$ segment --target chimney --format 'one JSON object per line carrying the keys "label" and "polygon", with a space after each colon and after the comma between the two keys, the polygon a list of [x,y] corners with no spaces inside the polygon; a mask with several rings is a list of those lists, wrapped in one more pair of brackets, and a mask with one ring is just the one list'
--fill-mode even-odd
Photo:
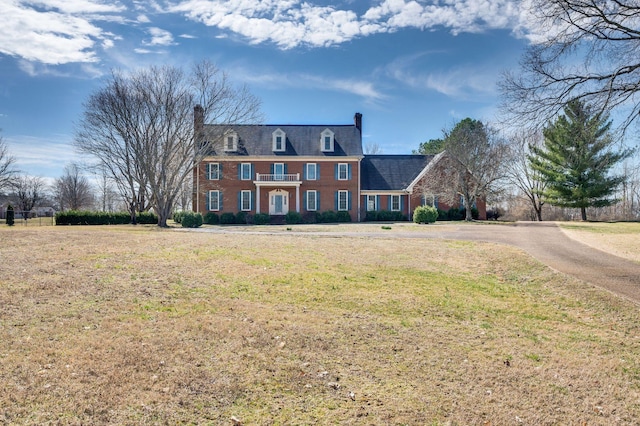
{"label": "chimney", "polygon": [[362,114],[360,113],[355,113],[354,120],[356,129],[357,128],[361,133],[362,129]]}
{"label": "chimney", "polygon": [[198,134],[202,132],[204,127],[204,110],[202,106],[197,104],[194,108],[194,130],[195,134]]}

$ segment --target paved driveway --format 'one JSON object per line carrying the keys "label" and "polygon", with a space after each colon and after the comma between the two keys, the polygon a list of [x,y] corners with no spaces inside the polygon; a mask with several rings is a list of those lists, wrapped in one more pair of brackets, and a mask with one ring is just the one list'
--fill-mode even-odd
{"label": "paved driveway", "polygon": [[605,289],[636,302],[640,304],[640,264],[610,254],[593,248],[571,239],[555,223],[535,222],[520,222],[513,225],[466,224],[451,230],[436,231],[429,235],[433,238],[440,238],[492,242],[512,245],[522,249],[543,263],[556,270],[576,277],[584,281]]}

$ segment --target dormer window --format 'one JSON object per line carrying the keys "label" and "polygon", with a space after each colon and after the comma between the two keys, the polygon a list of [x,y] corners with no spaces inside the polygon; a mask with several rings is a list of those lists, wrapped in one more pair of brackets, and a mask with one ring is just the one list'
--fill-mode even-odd
{"label": "dormer window", "polygon": [[280,129],[278,129],[272,133],[272,150],[275,152],[281,152],[285,151],[286,145],[286,136],[285,132]]}
{"label": "dormer window", "polygon": [[238,145],[238,137],[237,133],[233,132],[229,133],[224,136],[224,151],[227,152],[233,152],[237,151]]}
{"label": "dormer window", "polygon": [[327,129],[325,129],[321,134],[320,142],[321,144],[321,151],[324,152],[333,152],[334,150],[334,134],[331,130]]}

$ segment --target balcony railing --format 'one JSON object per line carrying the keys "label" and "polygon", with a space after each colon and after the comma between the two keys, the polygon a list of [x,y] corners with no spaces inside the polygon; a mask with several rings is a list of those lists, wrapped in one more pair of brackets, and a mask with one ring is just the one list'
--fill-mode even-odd
{"label": "balcony railing", "polygon": [[256,173],[256,181],[263,182],[296,182],[300,181],[300,173],[294,174],[264,174]]}

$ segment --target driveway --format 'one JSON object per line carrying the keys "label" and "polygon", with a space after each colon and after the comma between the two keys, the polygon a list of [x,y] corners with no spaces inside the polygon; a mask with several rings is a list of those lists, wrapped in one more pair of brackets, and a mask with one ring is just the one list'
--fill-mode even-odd
{"label": "driveway", "polygon": [[461,226],[451,231],[435,232],[433,237],[440,238],[490,242],[513,245],[522,249],[541,262],[557,271],[573,276],[640,304],[640,264],[610,254],[585,245],[570,238],[554,223],[536,222],[520,222],[513,225],[496,225],[476,224]]}
{"label": "driveway", "polygon": [[[640,304],[640,264],[610,254],[593,248],[571,239],[553,222],[518,222],[514,224],[461,224],[447,223],[441,226],[430,226],[428,231],[424,232],[365,233],[355,232],[305,232],[304,235],[348,236],[363,237],[449,239],[488,242],[512,245],[520,248],[541,262],[555,270],[575,277]],[[230,229],[228,231],[218,228],[217,232],[237,232]]]}

